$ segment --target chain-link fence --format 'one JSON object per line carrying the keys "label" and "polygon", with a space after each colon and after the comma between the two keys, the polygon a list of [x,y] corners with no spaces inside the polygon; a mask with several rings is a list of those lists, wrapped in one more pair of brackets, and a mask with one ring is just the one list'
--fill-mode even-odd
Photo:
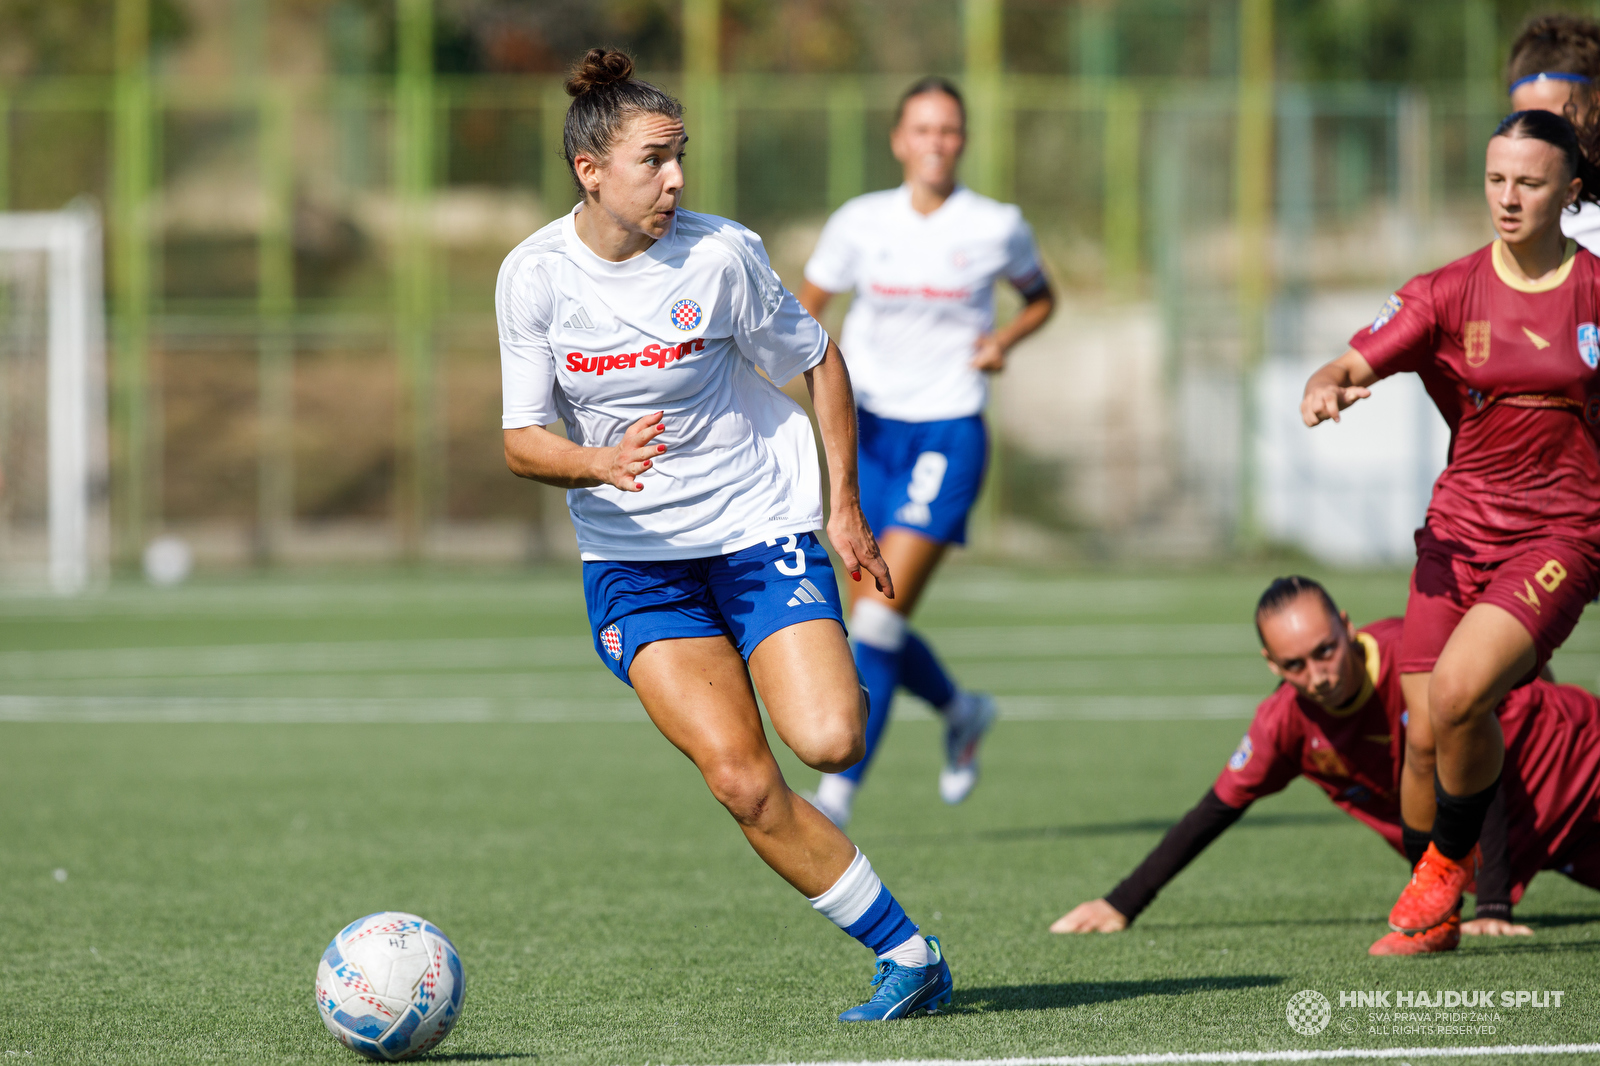
{"label": "chain-link fence", "polygon": [[[83,195],[105,205],[112,240],[114,518],[125,557],[161,529],[183,533],[205,559],[518,558],[562,552],[569,537],[558,493],[512,479],[502,466],[492,293],[499,261],[513,245],[575,202],[558,143],[566,100],[556,79],[487,77],[238,82],[41,80],[0,95],[0,207],[52,208]],[[1251,149],[1238,117],[1249,101],[1235,79],[1189,82],[1011,76],[973,86],[973,131],[964,173],[978,190],[1019,203],[1032,223],[1063,301],[1057,320],[1019,349],[994,403],[1003,448],[985,505],[979,547],[1193,554],[1284,532],[1255,505],[1260,457],[1244,446],[1261,416],[1249,383],[1261,361],[1307,363],[1328,358],[1394,284],[1488,239],[1480,197],[1482,147],[1499,102],[1481,86],[1426,91],[1366,85],[1277,85],[1266,99],[1268,137]],[[827,211],[850,196],[899,181],[887,139],[902,78],[730,76],[705,84],[659,78],[690,105],[689,207],[729,214],[762,233],[780,273],[793,288]],[[1271,223],[1258,240],[1238,220],[1252,210]]]}

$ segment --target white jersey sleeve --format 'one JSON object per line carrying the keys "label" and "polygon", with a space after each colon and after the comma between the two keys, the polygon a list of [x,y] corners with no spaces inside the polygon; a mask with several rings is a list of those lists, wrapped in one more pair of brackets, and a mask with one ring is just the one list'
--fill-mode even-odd
{"label": "white jersey sleeve", "polygon": [[1592,253],[1600,255],[1600,204],[1588,201],[1581,201],[1577,212],[1563,211],[1560,217],[1561,227],[1564,235],[1574,240],[1581,246]]}
{"label": "white jersey sleeve", "polygon": [[820,325],[785,287],[772,267],[759,235],[741,227],[738,231],[739,268],[728,289],[734,302],[735,338],[739,351],[779,386],[817,365],[825,355],[828,338]]}
{"label": "white jersey sleeve", "polygon": [[804,269],[805,280],[830,293],[838,294],[853,290],[858,282],[855,267],[861,253],[853,237],[854,200],[833,213],[825,225],[814,250]]}
{"label": "white jersey sleeve", "polygon": [[501,357],[503,396],[503,430],[548,425],[561,418],[556,403],[556,359],[547,337],[553,314],[554,301],[547,281],[534,263],[526,257],[511,256],[502,265],[496,288],[496,314]]}
{"label": "white jersey sleeve", "polygon": [[1030,293],[1038,290],[1045,280],[1042,264],[1031,228],[1022,216],[1021,211],[1014,208],[1014,224],[1005,241],[1006,261],[1002,272],[1009,282],[1021,293]]}

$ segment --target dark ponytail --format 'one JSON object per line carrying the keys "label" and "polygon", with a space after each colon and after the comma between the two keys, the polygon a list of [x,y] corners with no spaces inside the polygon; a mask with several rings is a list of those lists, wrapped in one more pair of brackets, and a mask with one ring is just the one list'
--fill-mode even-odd
{"label": "dark ponytail", "polygon": [[575,158],[579,153],[604,160],[627,119],[634,114],[657,114],[681,121],[683,108],[678,101],[655,86],[632,77],[634,67],[631,57],[620,51],[596,47],[589,50],[572,69],[565,85],[566,93],[574,98],[566,115],[563,136],[563,153],[576,183]]}
{"label": "dark ponytail", "polygon": [[1512,113],[1501,120],[1492,137],[1532,138],[1544,141],[1561,149],[1567,161],[1569,173],[1583,182],[1578,201],[1600,202],[1600,171],[1592,162],[1572,124],[1563,116],[1545,110],[1526,110]]}

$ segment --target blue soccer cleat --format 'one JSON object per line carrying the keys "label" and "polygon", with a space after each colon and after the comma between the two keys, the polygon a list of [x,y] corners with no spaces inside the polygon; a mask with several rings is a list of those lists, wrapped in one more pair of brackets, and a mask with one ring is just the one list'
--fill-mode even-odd
{"label": "blue soccer cleat", "polygon": [[843,1022],[892,1020],[906,1018],[918,1013],[934,1014],[950,1005],[953,983],[950,971],[936,937],[928,935],[925,939],[934,961],[923,967],[916,968],[904,966],[887,959],[879,960],[878,969],[871,982],[876,991],[867,1003],[841,1013],[838,1019]]}

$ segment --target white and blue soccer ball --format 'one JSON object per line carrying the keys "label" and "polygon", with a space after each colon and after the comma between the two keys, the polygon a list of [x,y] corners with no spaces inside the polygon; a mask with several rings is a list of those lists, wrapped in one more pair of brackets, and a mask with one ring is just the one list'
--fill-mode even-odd
{"label": "white and blue soccer ball", "polygon": [[372,1059],[388,1061],[406,1059],[437,1047],[458,1021],[466,987],[460,959],[451,941],[434,925],[415,915],[399,912],[383,912],[365,916],[342,929],[329,944],[318,965],[316,984],[317,1007],[328,1030],[346,1046]]}

